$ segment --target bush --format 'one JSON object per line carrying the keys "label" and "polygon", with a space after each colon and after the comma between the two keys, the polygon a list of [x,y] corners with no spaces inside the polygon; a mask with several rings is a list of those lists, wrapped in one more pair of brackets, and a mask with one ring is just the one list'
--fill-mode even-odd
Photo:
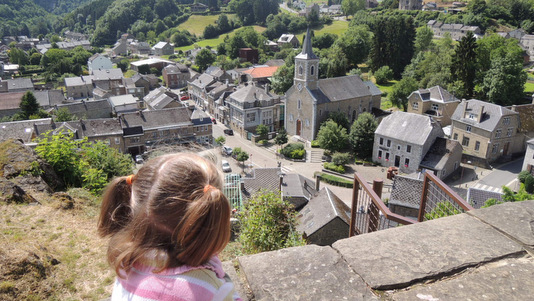
{"label": "bush", "polygon": [[334,163],[331,163],[325,162],[323,165],[324,168],[328,170],[334,171],[341,174],[345,173],[345,167],[342,165],[338,165]]}
{"label": "bush", "polygon": [[304,145],[300,143],[290,143],[283,148],[281,149],[280,153],[285,156],[290,158],[297,159],[301,159],[304,157],[305,153]]}
{"label": "bush", "polygon": [[249,254],[275,250],[288,247],[304,245],[305,242],[300,234],[296,230],[296,212],[290,203],[281,199],[280,194],[269,191],[260,191],[249,200],[245,205],[243,212],[239,214],[239,219],[241,223],[240,230],[239,240],[242,245],[245,252]]}
{"label": "bush", "polygon": [[350,163],[352,158],[351,154],[347,153],[343,153],[337,152],[332,155],[332,162],[336,165],[345,165]]}
{"label": "bush", "polygon": [[530,172],[526,170],[522,171],[521,171],[518,176],[518,180],[522,183],[526,183],[525,182],[526,177],[530,175]]}
{"label": "bush", "polygon": [[383,66],[374,72],[374,74],[376,81],[377,84],[384,84],[386,83],[393,78],[393,73],[392,68],[391,70],[389,66]]}
{"label": "bush", "polygon": [[313,140],[312,142],[311,140],[311,147],[314,148],[319,148],[320,146],[318,141],[317,140]]}
{"label": "bush", "polygon": [[533,176],[529,174],[530,175],[526,176],[524,184],[525,186],[525,191],[530,194],[534,193],[534,178]]}

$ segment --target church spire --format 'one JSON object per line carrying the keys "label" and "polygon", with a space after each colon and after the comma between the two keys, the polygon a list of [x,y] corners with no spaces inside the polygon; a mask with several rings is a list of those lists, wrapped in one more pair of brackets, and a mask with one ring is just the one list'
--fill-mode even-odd
{"label": "church spire", "polygon": [[302,51],[296,58],[307,59],[318,59],[318,58],[313,52],[312,46],[311,43],[311,36],[310,29],[308,26],[307,31],[305,38],[303,42],[303,46]]}

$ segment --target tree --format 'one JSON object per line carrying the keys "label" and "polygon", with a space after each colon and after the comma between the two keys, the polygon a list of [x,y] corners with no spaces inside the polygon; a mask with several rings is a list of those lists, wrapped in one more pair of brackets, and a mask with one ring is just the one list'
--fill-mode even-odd
{"label": "tree", "polygon": [[239,214],[240,226],[239,242],[241,243],[245,252],[249,254],[275,250],[295,246],[305,245],[305,242],[300,234],[296,230],[296,212],[291,204],[281,198],[279,192],[261,190],[250,199],[246,204],[243,211]]}
{"label": "tree", "polygon": [[197,55],[195,59],[196,64],[198,67],[200,72],[202,72],[208,67],[215,61],[216,57],[209,49],[205,48],[204,47]]}
{"label": "tree", "polygon": [[326,61],[326,77],[329,78],[335,77],[342,76],[346,75],[346,71],[348,66],[348,62],[345,55],[340,47],[332,47],[328,53],[328,56],[323,59],[321,59],[323,62]]}
{"label": "tree", "polygon": [[393,79],[393,71],[388,67],[390,66],[383,66],[378,69],[378,70],[374,72],[374,76],[376,81],[376,83],[381,85],[386,83],[390,80]]}
{"label": "tree", "polygon": [[21,116],[25,119],[29,119],[30,116],[38,113],[40,108],[40,106],[36,99],[34,95],[31,91],[27,91],[23,96],[21,102],[19,106],[21,110]]}
{"label": "tree", "polygon": [[527,73],[522,69],[522,64],[512,57],[508,55],[506,57],[493,60],[492,63],[491,68],[485,75],[482,86],[482,90],[487,96],[488,101],[500,105],[511,105],[520,103],[523,96],[523,91],[527,78]]}
{"label": "tree", "polygon": [[357,154],[361,158],[368,158],[372,156],[373,147],[374,141],[374,134],[377,127],[378,123],[374,116],[368,112],[364,112],[358,116],[358,118],[352,125],[350,130],[349,139],[350,144],[352,148]]}
{"label": "tree", "polygon": [[342,0],[341,2],[341,6],[343,13],[347,16],[354,15],[357,11],[365,9],[365,0]]}
{"label": "tree", "polygon": [[262,124],[261,124],[256,127],[256,134],[259,135],[259,139],[262,140],[266,140],[268,135],[269,129],[266,125]]}
{"label": "tree", "polygon": [[460,41],[456,47],[455,52],[452,58],[451,72],[454,78],[461,82],[461,93],[457,96],[464,98],[471,98],[473,95],[475,81],[477,68],[476,53],[477,43],[473,33],[470,30]]}
{"label": "tree", "polygon": [[[372,33],[367,25],[359,25],[355,26],[351,26],[336,40],[334,45],[340,47],[345,55],[346,56],[349,67],[357,67],[357,64],[361,63],[365,61],[369,55],[372,43]],[[331,47],[332,43],[330,43],[326,48]],[[316,45],[315,43],[312,45]]]}
{"label": "tree", "polygon": [[68,109],[66,108],[59,108],[56,112],[54,121],[57,122],[64,122],[69,121],[76,120],[76,116],[72,115]]}
{"label": "tree", "polygon": [[249,159],[249,154],[241,149],[240,147],[237,147],[233,149],[232,154],[236,159],[237,161],[241,162],[242,168],[244,168],[244,162]]}
{"label": "tree", "polygon": [[280,146],[288,142],[287,131],[283,127],[278,130],[277,134],[274,139],[275,144],[279,145]]}
{"label": "tree", "polygon": [[415,38],[415,54],[416,54],[422,51],[425,51],[431,47],[434,34],[432,30],[427,26],[423,26],[418,28],[417,27]]}
{"label": "tree", "polygon": [[403,78],[397,83],[393,86],[392,91],[388,96],[388,100],[389,100],[396,106],[406,112],[408,104],[408,96],[414,91],[418,89],[418,84],[416,80],[410,76]]}
{"label": "tree", "polygon": [[126,72],[126,71],[129,67],[129,60],[125,58],[121,60],[117,63],[117,67],[121,69],[122,72]]}
{"label": "tree", "polygon": [[335,112],[330,112],[328,116],[328,119],[333,121],[337,123],[339,125],[348,130],[350,130],[350,123],[348,119],[346,114],[342,112],[337,112],[333,111]]}
{"label": "tree", "polygon": [[332,151],[339,151],[345,148],[347,144],[348,140],[347,130],[332,120],[328,120],[322,124],[317,135],[317,140],[321,148]]}
{"label": "tree", "polygon": [[272,84],[272,88],[275,92],[279,94],[283,94],[292,87],[294,78],[294,64],[289,65],[287,63],[278,68],[278,69],[273,76],[272,81],[271,79]]}
{"label": "tree", "polygon": [[216,37],[219,33],[217,27],[212,24],[208,24],[204,29],[203,35],[204,39],[210,39]]}
{"label": "tree", "polygon": [[226,143],[226,138],[224,136],[220,136],[216,138],[215,141],[218,145],[224,145],[225,141]]}

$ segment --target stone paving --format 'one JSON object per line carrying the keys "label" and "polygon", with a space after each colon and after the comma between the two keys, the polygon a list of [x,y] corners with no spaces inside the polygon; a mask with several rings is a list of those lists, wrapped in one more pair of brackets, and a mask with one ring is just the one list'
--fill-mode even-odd
{"label": "stone paving", "polygon": [[[466,213],[412,225],[399,227],[340,240],[330,246],[322,247],[311,245],[240,257],[234,263],[238,270],[232,271],[244,300],[469,300],[532,300],[534,293],[534,200],[515,203],[507,203]],[[225,263],[232,270],[232,264]]]}

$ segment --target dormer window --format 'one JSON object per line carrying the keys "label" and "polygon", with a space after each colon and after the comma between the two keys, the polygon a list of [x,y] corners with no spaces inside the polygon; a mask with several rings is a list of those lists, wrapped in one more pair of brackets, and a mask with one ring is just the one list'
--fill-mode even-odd
{"label": "dormer window", "polygon": [[471,113],[468,115],[468,118],[474,120],[475,119],[475,115]]}

